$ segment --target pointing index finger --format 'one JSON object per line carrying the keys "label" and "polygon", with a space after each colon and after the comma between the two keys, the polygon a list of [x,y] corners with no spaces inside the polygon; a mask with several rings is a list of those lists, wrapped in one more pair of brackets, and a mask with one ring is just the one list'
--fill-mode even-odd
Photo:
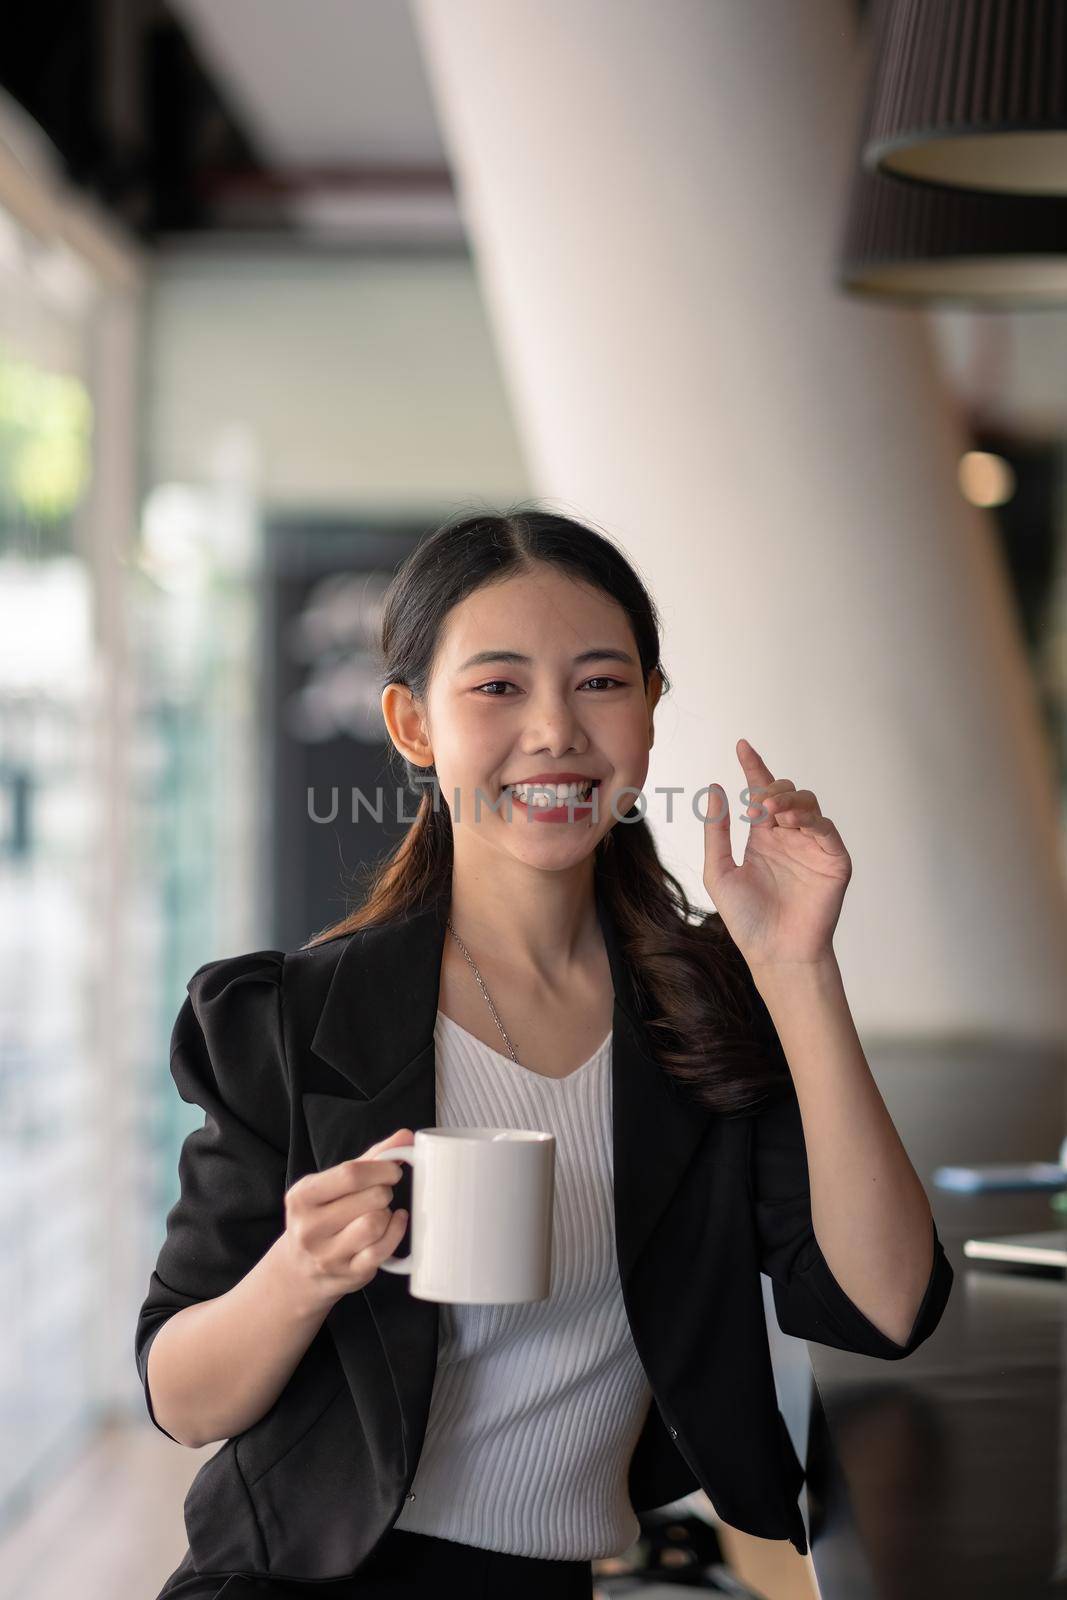
{"label": "pointing index finger", "polygon": [[770,785],[775,781],[773,775],[763,759],[747,739],[741,738],[736,745],[738,756],[747,777],[751,780],[755,778],[759,785]]}

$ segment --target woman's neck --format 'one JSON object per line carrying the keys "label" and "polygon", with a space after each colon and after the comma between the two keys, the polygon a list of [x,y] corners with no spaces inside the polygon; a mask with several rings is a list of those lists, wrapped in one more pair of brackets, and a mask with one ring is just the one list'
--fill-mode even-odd
{"label": "woman's neck", "polygon": [[517,865],[519,870],[498,872],[453,870],[450,917],[454,929],[480,968],[487,961],[514,981],[541,987],[548,991],[561,989],[583,961],[596,960],[603,942],[596,911],[592,861],[575,870],[552,873]]}

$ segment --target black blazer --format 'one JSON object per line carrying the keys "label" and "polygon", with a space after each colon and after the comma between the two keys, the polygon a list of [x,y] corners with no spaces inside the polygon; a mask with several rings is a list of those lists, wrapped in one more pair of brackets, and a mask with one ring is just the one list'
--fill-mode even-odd
{"label": "black blazer", "polygon": [[[664,1505],[701,1486],[726,1522],[763,1538],[788,1538],[802,1555],[808,1547],[797,1495],[805,1476],[776,1401],[760,1275],[768,1274],[781,1330],[815,1342],[884,1359],[904,1358],[932,1333],[941,1318],[954,1276],[935,1228],[933,1268],[909,1338],[902,1346],[877,1330],[835,1281],[813,1233],[803,1130],[792,1080],[781,1097],[756,1113],[726,1117],[695,1105],[656,1064],[642,1020],[642,1005],[597,881],[597,907],[613,977],[613,1147],[617,1257],[625,1308],[655,1398],[629,1464],[629,1493],[636,1512]],[[227,1291],[249,1271],[284,1228],[284,1190],[303,1174],[353,1157],[398,1128],[435,1126],[435,1026],[447,902],[397,921],[290,953],[268,950],[209,962],[194,973],[173,1030],[170,1066],[181,1097],[205,1109],[205,1124],[187,1135],[179,1158],[180,1188],[136,1328],[136,1361],[154,1423],[145,1370],[153,1336],[176,1310]],[[189,1551],[161,1594],[192,1572],[328,1579],[353,1574],[387,1532],[401,1509],[419,1459],[435,1375],[439,1304],[412,1298],[406,1278],[383,1272],[335,1305],[273,1406],[258,1422],[227,1442],[198,1470],[184,1504]],[[768,1012],[750,979],[755,1014],[777,1043]],[[406,1167],[394,1199],[405,1205]]]}

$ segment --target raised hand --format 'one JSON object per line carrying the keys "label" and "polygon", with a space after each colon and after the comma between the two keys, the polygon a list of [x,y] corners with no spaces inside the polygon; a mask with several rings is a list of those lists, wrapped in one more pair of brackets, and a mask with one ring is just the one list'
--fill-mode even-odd
{"label": "raised hand", "polygon": [[705,832],[704,886],[750,968],[817,963],[833,955],[832,940],[852,870],[852,862],[834,822],[824,815],[812,790],[800,789],[788,778],[775,779],[767,764],[746,739],[739,739],[736,749],[747,783],[741,799],[751,798],[745,814],[750,824],[741,866],[733,861],[728,797],[720,784],[712,787],[703,825]]}

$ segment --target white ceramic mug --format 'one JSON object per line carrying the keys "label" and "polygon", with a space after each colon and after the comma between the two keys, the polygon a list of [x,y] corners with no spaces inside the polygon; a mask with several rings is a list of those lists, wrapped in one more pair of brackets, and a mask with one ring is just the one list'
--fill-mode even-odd
{"label": "white ceramic mug", "polygon": [[383,1158],[407,1162],[412,1167],[411,1248],[406,1258],[392,1256],[378,1264],[386,1271],[411,1275],[410,1293],[419,1299],[470,1304],[524,1303],[547,1298],[550,1290],[555,1152],[555,1135],[541,1131],[508,1128],[438,1127],[416,1130],[413,1145],[387,1150]]}

